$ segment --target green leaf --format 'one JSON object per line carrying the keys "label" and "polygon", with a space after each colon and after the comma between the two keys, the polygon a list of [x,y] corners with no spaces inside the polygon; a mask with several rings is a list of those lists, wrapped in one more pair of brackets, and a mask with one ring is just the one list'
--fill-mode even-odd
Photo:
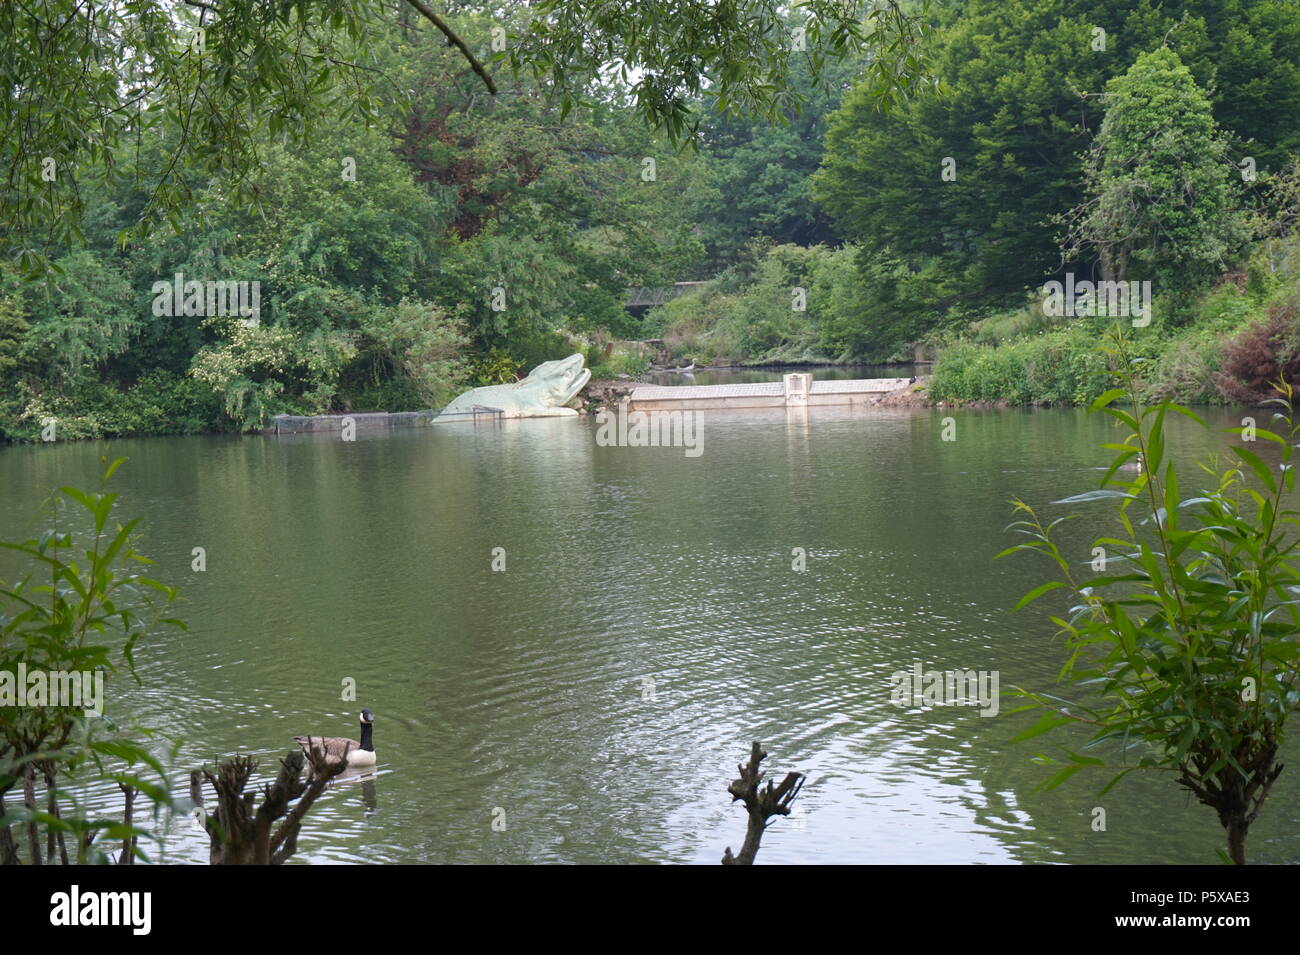
{"label": "green leaf", "polygon": [[1097,500],[1118,498],[1132,500],[1137,496],[1131,493],[1114,489],[1098,489],[1054,501],[1053,504],[1063,504],[1087,502]]}
{"label": "green leaf", "polygon": [[1159,406],[1148,437],[1144,466],[1152,473],[1158,474],[1163,461],[1164,451],[1164,422],[1166,411],[1165,406]]}
{"label": "green leaf", "polygon": [[1111,779],[1098,793],[1098,797],[1104,796],[1127,775],[1135,770],[1137,767],[1131,767],[1124,770]]}
{"label": "green leaf", "polygon": [[1089,411],[1096,411],[1107,406],[1116,399],[1127,394],[1126,390],[1122,388],[1114,388],[1103,393],[1094,400],[1089,407]]}
{"label": "green leaf", "polygon": [[1041,735],[1067,723],[1076,722],[1073,718],[1060,715],[1053,710],[1043,714],[1034,725],[1018,734],[1010,742],[1014,744]]}
{"label": "green leaf", "polygon": [[1234,445],[1230,448],[1241,460],[1247,464],[1270,492],[1275,494],[1277,489],[1275,479],[1268,465],[1255,453],[1239,446]]}
{"label": "green leaf", "polygon": [[1100,410],[1117,418],[1130,428],[1135,434],[1140,432],[1140,428],[1137,420],[1130,413],[1108,406],[1100,409]]}
{"label": "green leaf", "polygon": [[1065,584],[1059,581],[1050,581],[1035,588],[1023,596],[1013,608],[1013,611],[1018,610],[1035,600],[1039,597],[1051,591],[1065,586]]}
{"label": "green leaf", "polygon": [[1172,402],[1166,402],[1165,405],[1168,409],[1189,418],[1205,428],[1209,428],[1207,424],[1199,415],[1187,408],[1179,404]]}
{"label": "green leaf", "polygon": [[1041,785],[1040,789],[1047,791],[1057,788],[1079,771],[1085,767],[1083,765],[1077,764],[1075,765],[1066,766]]}

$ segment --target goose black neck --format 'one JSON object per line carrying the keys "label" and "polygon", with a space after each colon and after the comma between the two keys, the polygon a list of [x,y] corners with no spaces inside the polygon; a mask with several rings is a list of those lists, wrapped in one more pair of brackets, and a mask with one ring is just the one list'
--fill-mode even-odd
{"label": "goose black neck", "polygon": [[372,734],[373,724],[369,723],[362,723],[361,728],[361,735],[359,749],[366,751],[373,751]]}

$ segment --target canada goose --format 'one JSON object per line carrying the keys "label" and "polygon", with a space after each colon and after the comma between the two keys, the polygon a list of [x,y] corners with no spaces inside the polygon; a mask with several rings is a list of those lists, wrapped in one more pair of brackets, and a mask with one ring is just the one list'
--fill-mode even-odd
{"label": "canada goose", "polygon": [[337,737],[295,736],[294,740],[303,750],[308,759],[309,775],[310,773],[310,759],[313,752],[323,752],[328,766],[332,766],[342,761],[350,768],[372,767],[376,764],[376,755],[373,747],[372,734],[374,717],[371,710],[363,709],[360,714],[361,737],[360,742],[347,738]]}

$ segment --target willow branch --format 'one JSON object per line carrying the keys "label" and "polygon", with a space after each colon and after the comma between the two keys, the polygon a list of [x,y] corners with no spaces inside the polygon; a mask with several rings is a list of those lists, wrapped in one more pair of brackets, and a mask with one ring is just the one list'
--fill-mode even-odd
{"label": "willow branch", "polygon": [[472,53],[464,42],[439,15],[435,12],[422,0],[405,0],[405,2],[428,20],[445,35],[449,44],[456,46],[474,71],[481,77],[489,92],[494,95],[498,92],[493,80],[484,67]]}

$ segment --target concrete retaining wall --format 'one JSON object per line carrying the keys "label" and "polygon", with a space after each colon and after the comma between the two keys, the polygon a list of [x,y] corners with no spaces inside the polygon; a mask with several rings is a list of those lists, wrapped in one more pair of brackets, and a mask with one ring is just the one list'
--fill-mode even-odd
{"label": "concrete retaining wall", "polygon": [[282,434],[341,431],[345,421],[350,419],[358,430],[369,430],[419,426],[427,423],[439,413],[432,410],[413,412],[389,413],[382,412],[311,416],[276,415],[271,426],[263,430],[264,434]]}
{"label": "concrete retaining wall", "polygon": [[815,381],[809,373],[786,374],[782,382],[694,386],[664,386],[642,385],[635,388],[630,397],[630,410],[643,411],[695,410],[722,408],[765,408],[864,405],[877,403],[885,396],[909,385],[911,379],[901,378]]}

